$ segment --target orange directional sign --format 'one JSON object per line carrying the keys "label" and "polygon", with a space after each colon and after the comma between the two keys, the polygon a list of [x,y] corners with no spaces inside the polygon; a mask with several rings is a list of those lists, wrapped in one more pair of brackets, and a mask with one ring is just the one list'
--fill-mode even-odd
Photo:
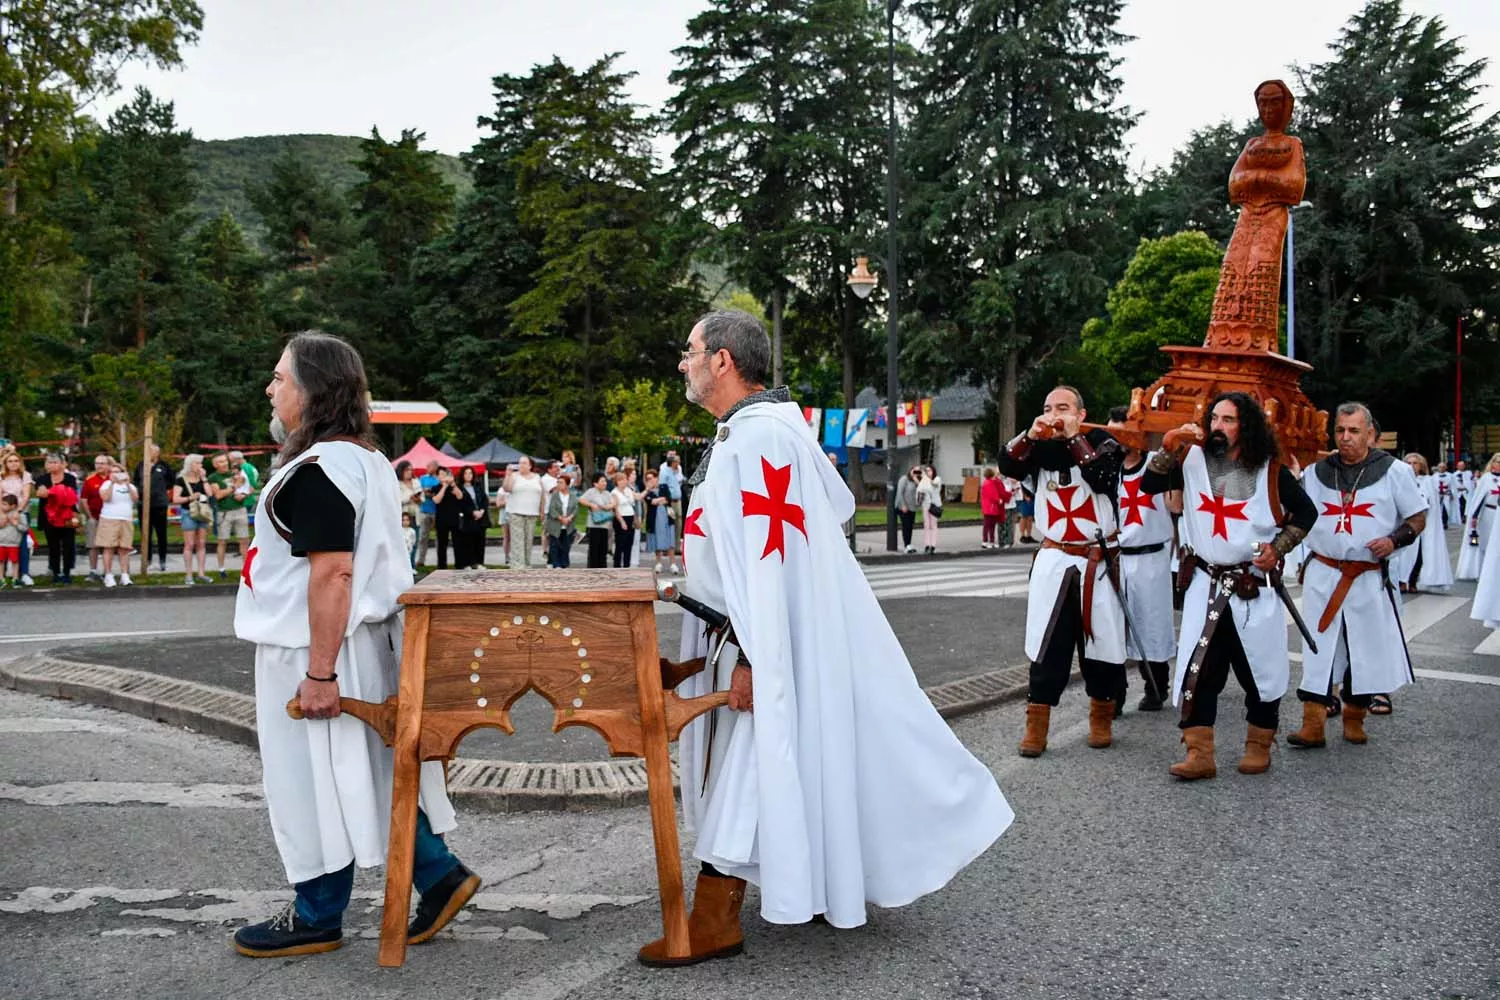
{"label": "orange directional sign", "polygon": [[442,421],[448,414],[447,409],[438,403],[429,401],[371,401],[370,405],[372,424],[432,424]]}

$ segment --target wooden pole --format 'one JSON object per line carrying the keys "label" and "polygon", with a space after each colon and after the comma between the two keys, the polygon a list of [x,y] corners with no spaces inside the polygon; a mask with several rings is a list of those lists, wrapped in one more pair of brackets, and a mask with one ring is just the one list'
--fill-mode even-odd
{"label": "wooden pole", "polygon": [[[138,549],[140,556],[139,574],[143,582],[146,580],[149,567],[149,543],[151,510],[150,506],[153,463],[150,458],[154,428],[154,410],[148,412],[145,418],[142,448],[142,472],[139,502],[140,519],[142,534]],[[165,563],[165,550],[159,554],[159,563]],[[123,422],[122,424],[122,465],[124,456]]]}

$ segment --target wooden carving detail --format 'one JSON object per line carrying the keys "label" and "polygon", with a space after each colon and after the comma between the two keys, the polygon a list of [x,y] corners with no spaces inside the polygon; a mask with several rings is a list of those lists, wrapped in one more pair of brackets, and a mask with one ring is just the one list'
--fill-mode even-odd
{"label": "wooden carving detail", "polygon": [[1229,201],[1242,209],[1224,261],[1203,346],[1173,346],[1162,348],[1173,360],[1167,374],[1145,389],[1133,389],[1125,427],[1112,432],[1132,446],[1147,447],[1180,424],[1201,421],[1210,401],[1222,392],[1241,391],[1257,399],[1266,410],[1285,458],[1293,456],[1305,467],[1325,449],[1327,414],[1313,405],[1300,389],[1300,378],[1311,366],[1279,354],[1278,328],[1283,249],[1290,207],[1300,203],[1307,179],[1301,142],[1285,133],[1293,108],[1293,95],[1281,80],[1263,82],[1254,94],[1266,133],[1249,141],[1234,166],[1229,181]]}

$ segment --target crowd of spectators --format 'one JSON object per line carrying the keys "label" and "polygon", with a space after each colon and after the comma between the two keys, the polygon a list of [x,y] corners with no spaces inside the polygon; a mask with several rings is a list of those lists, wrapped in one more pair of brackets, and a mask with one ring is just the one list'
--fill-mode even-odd
{"label": "crowd of spectators", "polygon": [[107,452],[94,455],[88,476],[62,452],[45,453],[39,471],[33,472],[15,446],[0,447],[0,587],[33,587],[32,561],[45,553],[47,582],[54,586],[72,585],[81,554],[87,561],[87,581],[109,588],[134,585],[128,562],[136,550],[137,525],[147,546],[144,564],[163,574],[167,571],[168,519],[174,506],[183,532],[185,583],[211,583],[206,567],[206,534],[216,534],[218,580],[230,578],[226,560],[229,540],[237,540],[241,561],[248,543],[260,474],[239,450],[213,455],[213,473],[204,472],[202,455],[185,455],[181,471],[175,471],[153,444],[148,461],[130,471]]}

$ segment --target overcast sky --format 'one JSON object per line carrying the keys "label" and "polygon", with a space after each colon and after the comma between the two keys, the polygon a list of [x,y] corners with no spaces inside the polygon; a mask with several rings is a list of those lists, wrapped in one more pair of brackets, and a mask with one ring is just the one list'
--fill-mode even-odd
{"label": "overcast sky", "polygon": [[[490,78],[501,73],[521,74],[554,55],[582,67],[609,51],[622,51],[620,67],[637,72],[632,91],[639,103],[656,109],[668,95],[673,49],[685,42],[686,21],[705,5],[701,0],[318,0],[200,0],[206,15],[200,44],[185,51],[185,67],[169,73],[134,67],[124,75],[127,88],[140,82],[176,104],[178,123],[203,139],[290,133],[366,134],[373,124],[389,137],[408,127],[427,132],[429,147],[455,154],[470,148],[479,136],[476,118],[491,111]],[[1133,0],[1127,5],[1120,29],[1137,39],[1123,48],[1124,102],[1145,115],[1130,137],[1136,167],[1163,166],[1192,129],[1229,117],[1240,119],[1253,115],[1253,87],[1263,79],[1286,75],[1288,64],[1319,62],[1346,19],[1362,7],[1362,0]],[[1464,36],[1469,58],[1500,55],[1500,0],[1407,0],[1408,11],[1442,16],[1452,32]],[[1500,109],[1500,66],[1492,65],[1486,75],[1486,107]],[[99,110],[106,113],[122,99],[119,94]]]}

